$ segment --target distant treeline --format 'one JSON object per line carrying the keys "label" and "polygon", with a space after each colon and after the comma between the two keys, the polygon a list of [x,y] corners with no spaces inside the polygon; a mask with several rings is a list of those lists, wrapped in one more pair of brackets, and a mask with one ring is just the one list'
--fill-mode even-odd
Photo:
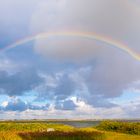
{"label": "distant treeline", "polygon": [[140,122],[129,122],[115,121],[102,121],[97,127],[98,129],[107,131],[111,131],[123,133],[132,134],[140,135]]}

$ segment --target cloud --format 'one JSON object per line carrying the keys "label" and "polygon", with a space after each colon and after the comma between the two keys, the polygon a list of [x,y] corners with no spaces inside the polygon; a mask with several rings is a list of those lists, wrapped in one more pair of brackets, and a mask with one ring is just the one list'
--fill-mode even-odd
{"label": "cloud", "polygon": [[[92,31],[90,30],[98,30],[102,32],[112,32],[117,34],[119,32],[118,29],[122,28],[121,32],[124,32],[127,27],[132,24],[131,17],[132,19],[134,14],[138,15],[133,7],[128,1],[123,1],[119,0],[117,1],[113,0],[108,0],[104,2],[101,0],[87,0],[89,1],[83,0],[76,0],[78,1],[71,0],[73,1],[59,0],[60,1],[54,0],[55,1],[47,0],[49,1],[44,1],[40,3],[40,7],[36,11],[33,16],[33,20],[32,25],[33,31],[42,30],[44,31],[60,29],[70,29],[87,30]],[[43,20],[45,22],[39,22]],[[131,23],[128,23],[129,20]]]}
{"label": "cloud", "polygon": [[1,41],[0,39],[1,47],[3,47],[7,45],[11,42],[13,42],[30,34],[30,22],[32,15],[33,12],[38,4],[39,3],[35,0],[25,1],[20,2],[17,0],[10,1],[6,0],[0,2],[0,22],[1,24],[0,29],[0,33]]}
{"label": "cloud", "polygon": [[[43,2],[43,4],[40,4],[40,8],[34,13],[32,21],[32,30],[37,32],[40,31],[67,31],[71,30],[91,32],[96,32],[101,35],[110,37],[126,44],[131,48],[139,52],[139,41],[138,37],[140,34],[140,30],[139,26],[140,22],[140,15],[136,6],[129,1],[122,1],[120,0],[116,1],[108,0],[104,2],[100,0],[90,0],[86,1],[84,0],[70,1],[60,0],[58,6],[58,1],[52,1]],[[132,83],[139,80],[140,76],[138,70],[140,67],[137,61],[127,54],[118,49],[114,48],[109,45],[77,37],[55,37],[49,37],[45,40],[37,40],[35,46],[35,51],[42,54],[48,58],[56,59],[59,63],[66,62],[70,62],[75,63],[79,62],[85,65],[88,64],[94,66],[87,76],[84,77],[87,88],[90,94],[88,98],[92,101],[93,99],[97,100],[101,100],[101,98],[114,98],[120,96],[124,90],[134,85]],[[40,23],[41,19],[44,21]],[[83,61],[86,60],[86,64]],[[47,17],[45,21],[45,17]],[[104,106],[108,106],[107,104]],[[96,64],[93,63],[96,62]],[[96,103],[99,104],[99,102]]]}
{"label": "cloud", "polygon": [[44,110],[34,110],[16,111],[0,111],[1,115],[0,118],[3,119],[24,119],[22,118],[27,119],[56,119],[57,116],[57,119],[63,119],[64,117],[70,119],[90,119],[97,118],[95,119],[108,118],[122,118],[126,116],[124,110],[119,107],[112,107],[111,109],[105,108],[98,108],[98,109],[90,107],[90,106],[85,104],[84,106],[77,108],[74,110],[59,110],[52,108],[54,109],[48,110],[50,109]]}
{"label": "cloud", "polygon": [[17,70],[17,65],[15,63],[4,56],[1,55],[0,60],[0,71],[6,71],[10,73],[11,73],[16,70]]}
{"label": "cloud", "polygon": [[[13,101],[12,100],[9,102],[7,102],[3,103],[4,107],[3,105],[3,110],[8,111],[23,111],[27,110],[27,104],[24,102],[18,99]],[[5,105],[4,106],[4,104],[5,104]]]}
{"label": "cloud", "polygon": [[[53,106],[52,107],[47,105],[34,105],[29,103],[25,103],[25,102],[17,98],[12,98],[8,101],[3,102],[1,106],[0,107],[1,108],[0,111],[1,114],[0,119],[30,119],[50,119],[54,118],[55,120],[56,116],[58,116],[57,118],[61,119],[65,117],[71,119],[90,119],[97,118],[95,119],[121,118],[138,118],[139,114],[139,101],[138,99],[136,103],[129,103],[122,106],[113,106],[110,108],[98,107],[100,108],[92,107],[93,106],[87,104],[83,101],[77,100],[76,97],[72,97],[72,98],[60,103],[60,104]],[[135,116],[133,115],[131,114],[135,114]]]}
{"label": "cloud", "polygon": [[64,73],[63,77],[60,78],[62,79],[60,79],[58,84],[56,88],[55,87],[54,95],[56,96],[56,100],[59,100],[57,101],[62,100],[67,98],[67,97],[72,95],[73,93],[74,95],[75,87],[76,89],[74,81],[72,81],[69,75],[65,74]]}
{"label": "cloud", "polygon": [[64,100],[66,101],[62,101],[58,102],[60,101],[56,102],[55,107],[56,109],[61,110],[75,110],[76,106],[77,107],[75,103],[71,100]]}
{"label": "cloud", "polygon": [[[66,70],[62,72],[57,72],[59,73],[52,75],[54,76],[50,76],[47,75],[45,79],[46,79],[44,83],[43,83],[36,89],[38,93],[38,95],[36,99],[36,101],[43,101],[48,100],[55,105],[57,109],[61,109],[60,108],[64,109],[69,108],[73,109],[76,107],[70,98],[74,96],[78,97],[77,98],[77,100],[83,100],[85,103],[90,105],[94,107],[99,107],[110,108],[114,106],[118,106],[116,104],[112,103],[108,100],[111,97],[105,97],[108,91],[104,92],[104,94],[101,94],[97,89],[96,91],[91,89],[90,86],[91,83],[92,85],[94,81],[91,81],[87,82],[86,80],[91,76],[92,72],[92,66],[88,67],[84,67],[76,69],[70,70]],[[113,94],[112,92],[112,96],[114,96]],[[122,93],[118,93],[118,95],[120,94]]]}
{"label": "cloud", "polygon": [[46,73],[42,74],[41,74],[45,80],[46,81],[36,88],[36,90],[39,94],[38,98],[44,100],[44,99],[55,100],[60,101],[65,99],[69,96],[73,94],[74,94],[75,88],[76,88],[75,83],[67,73],[67,72],[60,71],[60,72],[55,73],[55,72],[51,74],[50,75]]}
{"label": "cloud", "polygon": [[9,74],[5,71],[0,71],[0,89],[2,92],[2,94],[6,94],[10,96],[14,96],[16,95],[20,96],[24,94],[24,93],[32,90],[42,82],[43,82],[43,79],[39,76],[37,72],[32,69],[27,69],[29,70],[25,69],[27,70],[23,70],[14,74]]}
{"label": "cloud", "polygon": [[129,58],[119,57],[118,56],[115,52],[113,55],[114,56],[108,56],[107,58],[103,57],[104,58],[103,61],[94,68],[93,69],[90,76],[88,77],[86,81],[88,84],[90,91],[96,94],[97,93],[104,96],[105,97],[113,97],[121,95],[125,89],[132,87],[134,87],[134,86],[133,82],[138,81],[140,78],[140,76],[138,70],[140,66],[138,63],[140,62],[133,61]]}
{"label": "cloud", "polygon": [[49,106],[47,105],[33,105],[35,104],[25,102],[18,98],[14,98],[16,97],[12,98],[8,101],[4,101],[1,105],[0,107],[2,111],[19,111],[20,112],[28,110],[47,110]]}
{"label": "cloud", "polygon": [[139,118],[140,114],[139,109],[140,111],[140,97],[138,97],[138,98],[123,105],[123,107],[122,107],[125,112],[129,118],[130,116],[132,119],[135,115],[136,118]]}
{"label": "cloud", "polygon": [[[121,0],[116,1],[108,0],[103,2],[102,0],[83,0],[71,1],[61,0],[57,1],[49,1],[40,3],[40,7],[36,11],[33,16],[31,25],[32,31],[37,33],[43,31],[41,32],[58,31],[68,31],[95,32],[104,36],[115,39],[126,44],[131,48],[131,47],[139,52],[139,41],[138,37],[140,34],[139,23],[140,25],[140,15],[137,8],[130,1],[126,0],[122,2]],[[55,37],[51,37],[45,40],[47,41],[41,40],[36,40],[36,51],[45,55],[48,56],[52,55],[52,59],[54,57],[61,58],[66,59],[64,58],[75,59],[76,62],[78,57],[80,59],[95,55],[94,51],[96,51],[98,46],[99,53],[104,47],[99,48],[99,46],[105,46],[103,45],[96,44],[98,43],[94,41],[88,41],[83,39],[75,38],[74,39],[62,37],[63,38]],[[81,50],[80,54],[77,50]],[[111,54],[110,50],[108,53]]]}
{"label": "cloud", "polygon": [[[65,37],[63,36],[59,37],[55,36],[57,37],[47,38],[49,39],[45,40],[36,41],[35,51],[39,54],[40,54],[47,58],[47,59],[50,58],[56,61],[56,60],[60,62],[58,63],[65,62],[83,62],[81,63],[86,62],[94,58],[98,57],[103,50],[105,50],[105,48],[103,48],[96,42],[92,40],[87,39],[78,37]],[[78,53],[79,51],[80,49],[80,53]],[[41,41],[41,45],[40,43]],[[100,49],[102,48],[102,50]]]}

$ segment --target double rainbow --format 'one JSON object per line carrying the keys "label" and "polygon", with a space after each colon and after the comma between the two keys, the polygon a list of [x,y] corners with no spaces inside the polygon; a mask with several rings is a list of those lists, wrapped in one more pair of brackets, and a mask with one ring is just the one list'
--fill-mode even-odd
{"label": "double rainbow", "polygon": [[122,43],[107,37],[100,35],[99,35],[96,33],[81,32],[69,31],[65,31],[61,32],[50,32],[42,33],[32,36],[22,39],[10,45],[5,47],[5,48],[2,49],[5,50],[19,46],[34,40],[45,39],[49,38],[47,37],[56,36],[61,36],[74,37],[78,37],[94,40],[104,43],[108,44],[108,46],[114,47],[119,49],[123,51],[134,58],[135,59],[139,61],[140,61],[140,54],[137,53],[131,49],[126,45]]}

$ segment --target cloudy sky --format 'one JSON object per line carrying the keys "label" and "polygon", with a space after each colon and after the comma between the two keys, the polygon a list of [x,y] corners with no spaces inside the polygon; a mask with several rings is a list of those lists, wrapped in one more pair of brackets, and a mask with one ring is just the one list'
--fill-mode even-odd
{"label": "cloudy sky", "polygon": [[[47,118],[56,119],[64,118],[85,119],[108,118],[140,118],[140,44],[139,40],[140,34],[140,2],[137,0],[55,0],[26,0],[22,1],[16,0],[0,0],[0,119],[41,119]],[[74,35],[74,32],[88,35],[88,33],[101,36],[99,40],[76,35]],[[51,34],[44,38],[36,38],[36,35],[44,33],[48,34],[51,32],[64,32],[68,35]],[[130,50],[137,56],[138,60],[130,53],[118,45],[120,44]],[[18,41],[25,42],[12,47],[7,47]],[[31,37],[35,39],[28,41],[23,41]],[[112,44],[111,40],[115,40],[116,43]],[[73,31],[73,35],[68,34]],[[106,42],[103,41],[105,38]]]}

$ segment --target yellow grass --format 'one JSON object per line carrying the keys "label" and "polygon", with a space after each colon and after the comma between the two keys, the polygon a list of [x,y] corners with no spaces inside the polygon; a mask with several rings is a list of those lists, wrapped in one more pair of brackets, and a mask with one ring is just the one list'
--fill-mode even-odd
{"label": "yellow grass", "polygon": [[134,135],[124,134],[112,132],[105,132],[106,140],[140,140],[140,136],[138,135]]}

